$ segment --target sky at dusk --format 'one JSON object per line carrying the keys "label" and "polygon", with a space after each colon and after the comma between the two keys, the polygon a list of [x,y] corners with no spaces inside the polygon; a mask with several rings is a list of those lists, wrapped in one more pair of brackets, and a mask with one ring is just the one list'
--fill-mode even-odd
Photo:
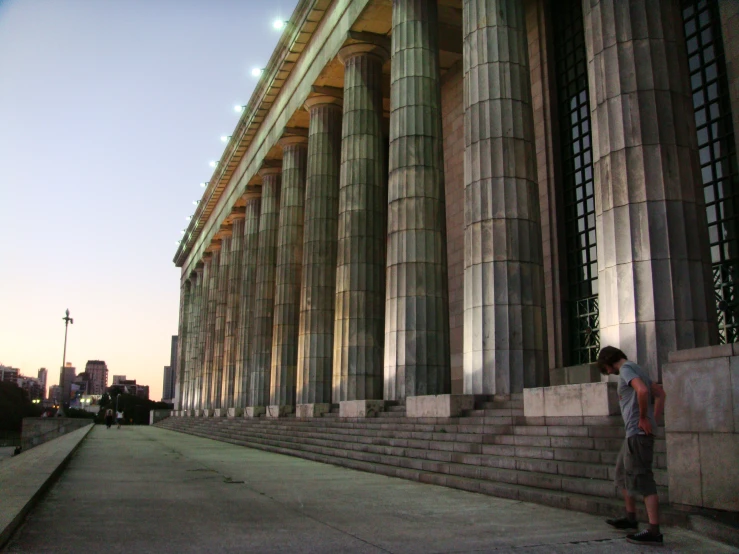
{"label": "sky at dusk", "polygon": [[75,322],[69,328],[67,358],[81,373],[88,359],[106,360],[111,376],[119,373],[150,387],[150,399],[161,399],[163,367],[169,364],[170,337],[178,332],[179,270],[172,261],[179,238],[203,191],[199,183],[210,179],[209,161],[220,157],[224,146],[219,136],[230,135],[239,117],[233,106],[247,103],[256,82],[250,70],[265,66],[280,36],[272,25],[275,19],[289,19],[297,0],[0,0],[0,325],[0,364],[18,367],[24,375],[35,376],[39,367],[49,368],[49,385],[58,383],[64,340],[64,312],[68,307]]}

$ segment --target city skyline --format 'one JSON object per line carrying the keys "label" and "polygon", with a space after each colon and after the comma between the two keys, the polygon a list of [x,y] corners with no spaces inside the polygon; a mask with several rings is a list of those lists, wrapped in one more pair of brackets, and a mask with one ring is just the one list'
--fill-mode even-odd
{"label": "city skyline", "polygon": [[70,325],[66,360],[83,369],[87,360],[106,360],[111,374],[123,374],[151,387],[151,397],[158,400],[162,391],[162,367],[168,363],[171,337],[177,333],[179,271],[171,261],[181,232],[213,171],[207,163],[220,157],[224,146],[219,137],[230,135],[239,118],[233,106],[247,104],[256,82],[251,70],[265,66],[280,36],[272,22],[289,18],[296,0],[276,0],[267,4],[229,0],[211,2],[162,0],[155,2],[96,3],[79,0],[0,1],[0,68],[5,86],[0,89],[0,212],[10,240],[0,241],[0,254],[6,263],[0,297],[4,309],[0,324],[0,360],[30,376],[43,366],[49,370],[47,388],[58,383],[64,343],[63,314],[68,308],[75,324]]}

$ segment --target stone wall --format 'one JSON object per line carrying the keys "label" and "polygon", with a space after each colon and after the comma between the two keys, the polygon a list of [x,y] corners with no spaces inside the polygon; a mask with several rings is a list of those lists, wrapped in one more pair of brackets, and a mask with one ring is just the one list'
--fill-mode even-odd
{"label": "stone wall", "polygon": [[463,390],[463,322],[464,300],[464,133],[463,79],[462,66],[460,61],[446,73],[442,82],[442,112],[446,211],[449,308],[452,394],[461,394]]}
{"label": "stone wall", "polygon": [[56,418],[24,418],[22,423],[21,440],[21,444],[24,451],[69,433],[93,423],[93,419],[54,417]]}
{"label": "stone wall", "polygon": [[151,410],[149,413],[149,424],[152,425],[174,414],[171,410]]}
{"label": "stone wall", "polygon": [[739,343],[672,352],[663,370],[664,387],[667,394],[665,416],[670,499],[674,503],[723,510],[739,511],[739,472],[735,469],[739,455]]}

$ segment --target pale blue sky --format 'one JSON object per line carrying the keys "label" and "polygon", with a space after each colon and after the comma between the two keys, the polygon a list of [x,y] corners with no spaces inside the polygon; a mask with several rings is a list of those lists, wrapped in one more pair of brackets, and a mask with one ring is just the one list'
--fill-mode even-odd
{"label": "pale blue sky", "polygon": [[24,374],[35,376],[38,367],[48,367],[50,383],[57,383],[62,358],[64,309],[69,308],[76,323],[70,327],[67,357],[81,372],[87,359],[105,359],[111,374],[123,374],[151,387],[151,399],[161,398],[163,366],[169,363],[170,337],[178,331],[179,271],[172,263],[177,241],[203,190],[198,184],[210,178],[209,160],[219,158],[224,146],[219,137],[231,134],[238,118],[233,105],[246,104],[256,82],[250,69],[265,66],[280,36],[271,25],[276,18],[288,19],[297,0],[0,0],[0,363],[20,368]]}

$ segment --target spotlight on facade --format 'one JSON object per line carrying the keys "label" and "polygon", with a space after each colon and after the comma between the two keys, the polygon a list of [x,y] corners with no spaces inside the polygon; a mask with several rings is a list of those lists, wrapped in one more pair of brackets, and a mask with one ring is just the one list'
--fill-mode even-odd
{"label": "spotlight on facade", "polygon": [[224,135],[220,137],[220,140],[225,143],[232,137],[230,136],[226,136]]}
{"label": "spotlight on facade", "polygon": [[208,187],[206,186],[210,183],[208,182],[201,182],[200,186],[203,188]]}
{"label": "spotlight on facade", "polygon": [[234,105],[234,110],[238,113],[240,113],[244,111],[245,107],[244,105],[236,105],[235,107]]}
{"label": "spotlight on facade", "polygon": [[211,168],[215,168],[218,164],[218,162],[216,161],[210,161],[209,164]]}
{"label": "spotlight on facade", "polygon": [[193,216],[191,215],[187,216],[186,215],[186,220],[189,221],[191,220]]}
{"label": "spotlight on facade", "polygon": [[197,206],[200,202],[200,200],[194,200],[193,203],[193,205]]}
{"label": "spotlight on facade", "polygon": [[278,19],[273,22],[273,28],[276,30],[283,30],[286,26],[288,22],[289,21],[283,20]]}
{"label": "spotlight on facade", "polygon": [[260,77],[264,71],[264,69],[258,68],[253,68],[251,72],[252,76],[255,77]]}

